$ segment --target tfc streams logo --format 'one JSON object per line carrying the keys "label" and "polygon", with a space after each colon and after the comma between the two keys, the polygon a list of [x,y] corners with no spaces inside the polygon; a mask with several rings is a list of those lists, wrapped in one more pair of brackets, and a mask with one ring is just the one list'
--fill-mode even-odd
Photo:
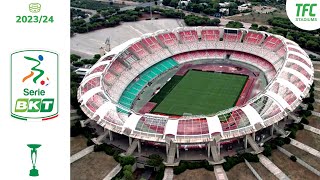
{"label": "tfc streams logo", "polygon": [[41,50],[27,50],[13,53],[11,56],[11,116],[18,119],[25,120],[47,120],[52,119],[58,116],[58,54],[52,52]]}
{"label": "tfc streams logo", "polygon": [[288,0],[286,4],[286,8],[287,14],[291,22],[298,27],[305,30],[315,30],[319,28],[320,28],[320,24],[319,20],[320,16],[319,8],[320,8],[317,3],[317,0],[292,0]]}

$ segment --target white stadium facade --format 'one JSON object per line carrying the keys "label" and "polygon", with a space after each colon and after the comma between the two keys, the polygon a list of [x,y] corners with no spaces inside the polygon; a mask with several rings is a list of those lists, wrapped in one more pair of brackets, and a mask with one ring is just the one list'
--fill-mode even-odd
{"label": "white stadium facade", "polygon": [[[84,113],[90,118],[82,123],[83,125],[94,122],[104,128],[104,133],[94,140],[97,144],[107,136],[112,140],[112,133],[122,134],[129,137],[130,145],[137,147],[141,152],[141,141],[160,144],[166,147],[167,155],[179,156],[179,147],[186,145],[194,145],[206,147],[208,151],[208,156],[212,155],[214,161],[219,161],[220,144],[235,139],[243,139],[245,148],[249,142],[253,149],[259,148],[254,146],[255,133],[266,128],[278,130],[277,124],[286,117],[299,106],[303,98],[307,96],[313,81],[313,65],[306,52],[294,42],[283,37],[265,32],[256,31],[245,29],[236,29],[216,27],[184,27],[170,30],[161,30],[154,33],[145,34],[138,38],[131,39],[107,52],[86,74],[78,90],[78,100]],[[147,113],[143,114],[133,111],[131,107],[140,92],[148,82],[157,77],[157,73],[150,78],[143,81],[146,83],[135,89],[130,96],[124,97],[124,93],[131,82],[138,79],[140,74],[150,67],[168,58],[172,58],[176,64],[169,62],[158,74],[164,73],[170,68],[192,62],[206,60],[223,60],[227,58],[229,63],[235,62],[242,64],[248,64],[257,68],[263,72],[267,83],[266,87],[253,97],[248,100],[244,105],[223,110],[211,115],[189,115],[177,117]]]}

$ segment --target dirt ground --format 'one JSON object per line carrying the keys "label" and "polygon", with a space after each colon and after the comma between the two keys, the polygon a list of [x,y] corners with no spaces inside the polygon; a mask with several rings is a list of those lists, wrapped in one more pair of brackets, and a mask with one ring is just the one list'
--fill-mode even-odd
{"label": "dirt ground", "polygon": [[320,87],[320,81],[314,81],[315,87]]}
{"label": "dirt ground", "polygon": [[300,180],[302,179],[311,180],[320,178],[318,176],[307,169],[305,168],[301,165],[291,160],[285,155],[278,150],[273,150],[272,153],[271,157],[269,157],[270,160],[284,172],[287,176],[293,180]]}
{"label": "dirt ground", "polygon": [[[314,127],[320,129],[320,117],[314,116],[313,115],[308,118],[309,124],[309,125]],[[318,112],[320,112],[319,110]]]}
{"label": "dirt ground", "polygon": [[320,64],[313,64],[315,70],[316,69],[320,69]]}
{"label": "dirt ground", "polygon": [[320,78],[320,72],[316,71],[314,73],[314,77],[316,78]]}
{"label": "dirt ground", "polygon": [[209,171],[203,168],[199,169],[191,170],[186,170],[186,171],[178,175],[174,175],[174,180],[206,180],[214,180],[216,179],[214,171]]}
{"label": "dirt ground", "polygon": [[254,180],[256,179],[252,172],[250,170],[246,165],[245,163],[240,163],[235,166],[230,170],[226,172],[228,179],[233,180]]}
{"label": "dirt ground", "polygon": [[71,137],[71,139],[70,146],[71,146],[70,150],[70,154],[72,155],[78,152],[87,147],[87,140],[84,136],[80,135],[79,136],[73,137]]}
{"label": "dirt ground", "polygon": [[250,162],[251,165],[256,171],[260,176],[261,177],[268,180],[277,180],[277,178],[267,169],[260,163],[256,163]]}
{"label": "dirt ground", "polygon": [[320,136],[316,134],[306,130],[302,130],[298,131],[296,136],[296,140],[305,144],[319,151],[320,151]]}
{"label": "dirt ground", "polygon": [[282,147],[294,155],[299,158],[313,167],[318,170],[320,170],[320,164],[319,159],[314,156],[292,145],[288,144],[287,144]]}
{"label": "dirt ground", "polygon": [[263,14],[256,13],[254,12],[250,14],[241,16],[237,16],[227,17],[227,19],[235,20],[236,21],[240,21],[248,23],[254,23],[264,25],[268,25],[267,20],[276,16],[279,17],[287,17],[285,11],[280,11],[275,12],[266,14],[262,13]]}
{"label": "dirt ground", "polygon": [[[319,112],[320,112],[320,104],[318,103],[313,103],[314,111]],[[315,94],[317,95],[318,94],[319,96],[320,92],[316,91]]]}
{"label": "dirt ground", "polygon": [[108,155],[103,152],[93,152],[89,154],[71,164],[71,180],[89,180],[87,179],[94,180],[101,180],[118,164],[113,158],[113,157]]}

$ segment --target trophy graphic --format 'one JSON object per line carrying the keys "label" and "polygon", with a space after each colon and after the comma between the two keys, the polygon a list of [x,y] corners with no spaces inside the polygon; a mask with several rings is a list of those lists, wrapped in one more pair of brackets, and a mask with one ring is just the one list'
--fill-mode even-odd
{"label": "trophy graphic", "polygon": [[35,164],[36,166],[37,154],[37,148],[38,148],[42,145],[38,144],[27,144],[28,147],[31,148],[31,159],[33,167],[30,171],[29,176],[34,176],[32,177],[39,176],[38,169],[37,171]]}

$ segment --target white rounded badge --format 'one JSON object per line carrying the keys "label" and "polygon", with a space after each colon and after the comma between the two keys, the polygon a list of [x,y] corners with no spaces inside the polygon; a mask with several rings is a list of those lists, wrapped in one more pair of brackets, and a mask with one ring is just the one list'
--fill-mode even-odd
{"label": "white rounded badge", "polygon": [[296,26],[301,29],[306,30],[315,30],[320,28],[320,5],[319,0],[287,0],[286,4],[286,8],[287,14],[291,22]]}

